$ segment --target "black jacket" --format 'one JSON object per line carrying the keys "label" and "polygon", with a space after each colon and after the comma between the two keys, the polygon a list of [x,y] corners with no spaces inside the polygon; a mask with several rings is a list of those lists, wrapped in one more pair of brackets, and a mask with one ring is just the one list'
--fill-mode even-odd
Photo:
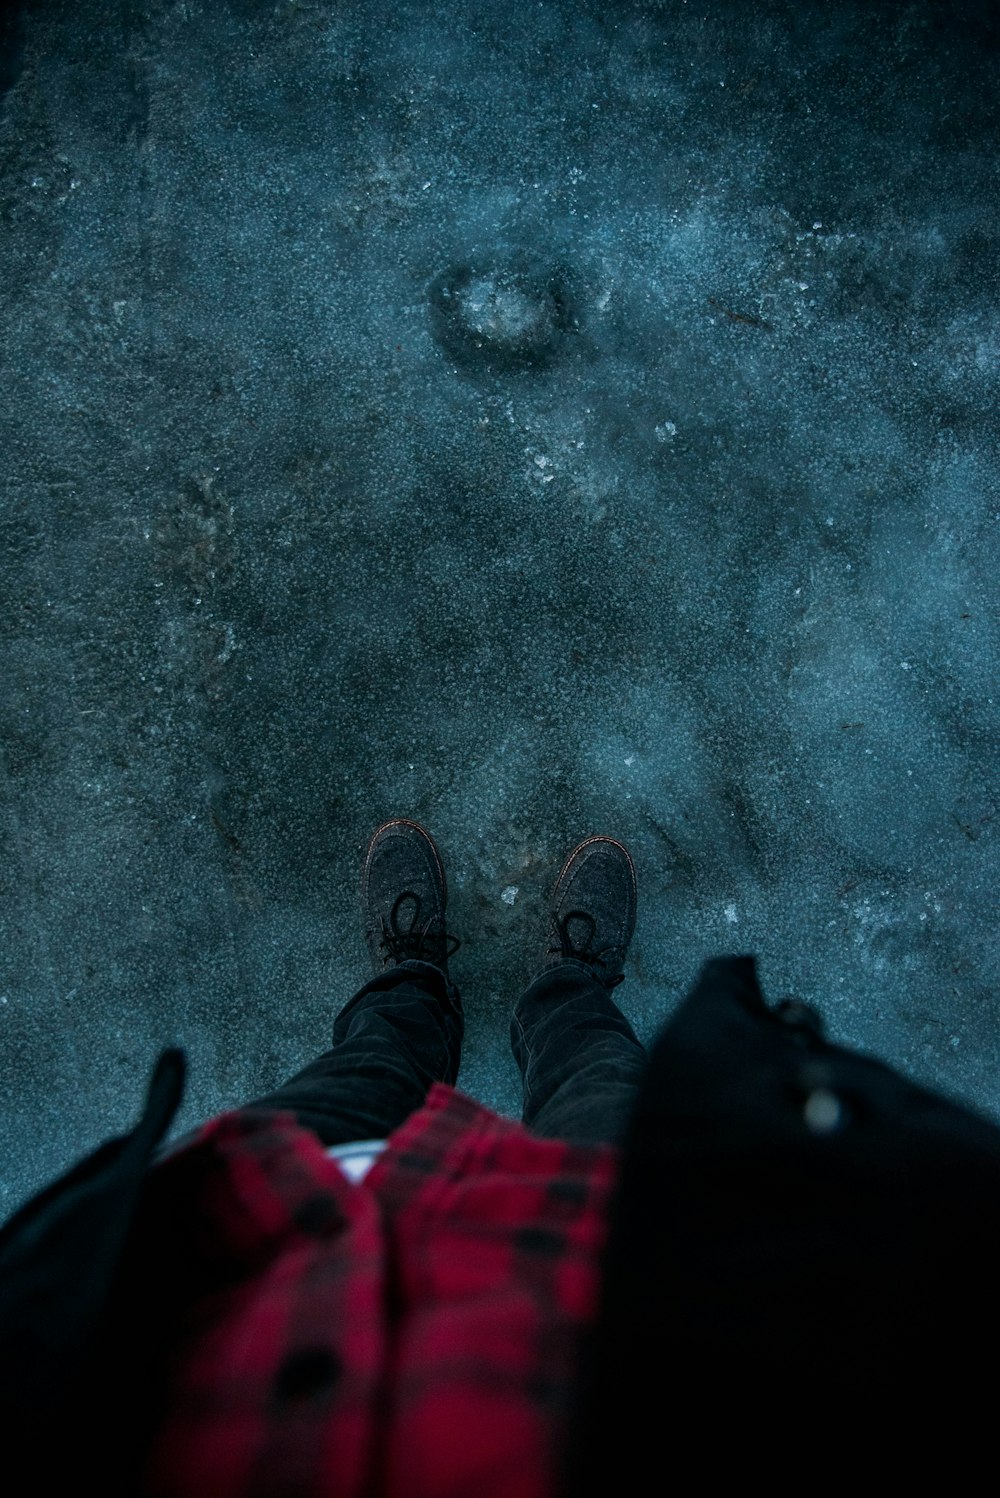
{"label": "black jacket", "polygon": [[[961,1465],[993,1453],[998,1433],[993,1365],[1000,1354],[1000,1130],[871,1060],[825,1042],[815,1013],[798,1004],[766,1008],[751,957],[713,960],[653,1045],[627,1137],[606,1252],[601,1310],[581,1353],[565,1457],[570,1498],[763,1481],[783,1492],[829,1490],[858,1481],[941,1481],[962,1492]],[[118,1273],[148,1163],[180,1104],[184,1054],[169,1049],[156,1064],[142,1118],[131,1133],[107,1143],[25,1205],[0,1232],[0,1401],[5,1469],[30,1460],[33,1492],[62,1491],[93,1468],[103,1495],[125,1492],[150,1413],[156,1331],[154,1287],[124,1285]]]}

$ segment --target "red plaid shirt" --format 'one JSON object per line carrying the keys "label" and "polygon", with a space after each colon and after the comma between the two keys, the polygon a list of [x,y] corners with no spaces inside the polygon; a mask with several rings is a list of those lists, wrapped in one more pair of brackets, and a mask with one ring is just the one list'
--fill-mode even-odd
{"label": "red plaid shirt", "polygon": [[548,1498],[556,1490],[579,1332],[596,1314],[600,1262],[619,1151],[540,1139],[451,1088],[437,1083],[423,1106],[396,1131],[362,1183],[351,1185],[317,1139],[287,1115],[224,1114],[205,1125],[194,1142],[153,1169],[137,1231],[157,1233],[160,1264],[177,1264],[178,1279],[160,1287],[174,1296],[170,1345],[164,1349],[168,1394],[147,1463],[146,1492],[198,1498],[383,1498]]}

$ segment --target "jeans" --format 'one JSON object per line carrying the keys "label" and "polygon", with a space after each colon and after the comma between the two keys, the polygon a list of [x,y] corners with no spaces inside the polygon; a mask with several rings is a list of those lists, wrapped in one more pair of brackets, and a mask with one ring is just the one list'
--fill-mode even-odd
{"label": "jeans", "polygon": [[[244,1106],[250,1111],[290,1111],[327,1146],[388,1136],[421,1106],[433,1081],[455,1084],[458,1077],[464,1022],[460,993],[440,968],[423,960],[408,960],[375,976],[347,1003],[334,1022],[333,1046],[276,1090]],[[645,1053],[631,1026],[603,986],[582,963],[569,958],[542,970],[533,978],[513,1010],[510,1041],[523,1078],[523,1123],[535,1134],[581,1144],[620,1143],[645,1062]]]}

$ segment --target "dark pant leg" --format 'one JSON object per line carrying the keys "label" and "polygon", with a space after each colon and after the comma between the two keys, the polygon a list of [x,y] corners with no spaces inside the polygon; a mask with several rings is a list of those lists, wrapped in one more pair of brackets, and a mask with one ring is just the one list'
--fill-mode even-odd
{"label": "dark pant leg", "polygon": [[524,1094],[523,1123],[537,1134],[582,1144],[621,1143],[647,1057],[631,1026],[603,986],[582,964],[569,960],[544,970],[534,978],[515,1008],[511,1023],[511,1045],[522,1074]]}
{"label": "dark pant leg", "polygon": [[409,960],[376,976],[349,1001],[334,1021],[333,1046],[278,1089],[246,1105],[241,1111],[290,1111],[327,1146],[359,1140],[386,1138],[422,1105],[433,1081],[455,1083],[459,1069],[464,1022],[459,991],[440,969],[422,960]]}

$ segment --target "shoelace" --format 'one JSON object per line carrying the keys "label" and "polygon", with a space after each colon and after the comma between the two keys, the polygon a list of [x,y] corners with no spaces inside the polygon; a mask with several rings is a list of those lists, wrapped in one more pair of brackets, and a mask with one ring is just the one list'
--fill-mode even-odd
{"label": "shoelace", "polygon": [[[459,950],[461,943],[457,937],[448,935],[441,927],[437,917],[431,916],[422,927],[418,928],[421,899],[415,892],[403,891],[395,900],[387,926],[385,916],[381,916],[382,934],[379,946],[397,962],[407,959],[425,960],[437,964],[445,962]],[[398,923],[400,903],[409,898],[415,901],[414,915],[409,929],[401,930]],[[456,943],[452,949],[447,946],[450,942]]]}
{"label": "shoelace", "polygon": [[[607,963],[603,960],[606,953],[614,954],[617,950],[612,942],[596,951],[591,951],[591,944],[596,931],[596,924],[592,916],[586,911],[576,910],[568,912],[563,918],[556,918],[556,926],[560,940],[560,946],[549,945],[548,953],[579,960],[596,967],[608,967]],[[575,918],[583,919],[589,924],[590,929],[583,947],[574,947],[568,932],[569,921]],[[606,984],[609,990],[623,982],[625,976],[623,972]]]}

